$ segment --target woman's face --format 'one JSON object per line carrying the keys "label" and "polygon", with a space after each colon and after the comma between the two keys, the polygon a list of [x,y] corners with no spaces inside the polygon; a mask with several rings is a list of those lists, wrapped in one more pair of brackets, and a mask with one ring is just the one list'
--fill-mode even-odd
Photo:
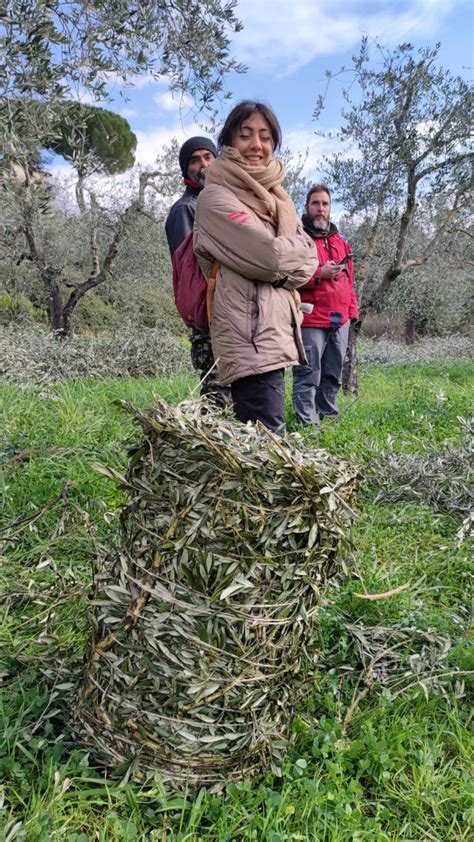
{"label": "woman's face", "polygon": [[232,137],[232,146],[237,150],[250,166],[260,167],[267,166],[272,157],[273,149],[273,143],[270,126],[263,116],[259,112],[255,112],[249,118],[245,119],[235,131]]}

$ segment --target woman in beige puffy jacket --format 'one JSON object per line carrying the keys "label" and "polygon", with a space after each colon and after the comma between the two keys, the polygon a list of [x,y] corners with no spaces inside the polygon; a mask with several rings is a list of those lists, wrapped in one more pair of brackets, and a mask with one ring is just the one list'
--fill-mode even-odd
{"label": "woman in beige puffy jacket", "polygon": [[236,417],[242,422],[259,421],[271,430],[280,433],[285,430],[284,385],[284,369],[306,361],[301,337],[296,289],[304,285],[314,273],[318,265],[317,252],[312,240],[304,233],[291,199],[281,186],[284,175],[283,164],[272,155],[281,146],[281,128],[269,106],[251,101],[243,101],[231,111],[218,138],[221,154],[207,171],[205,188],[199,196],[194,227],[194,249],[204,274],[209,277],[215,260],[220,264],[212,303],[211,339],[222,385],[230,385]]}

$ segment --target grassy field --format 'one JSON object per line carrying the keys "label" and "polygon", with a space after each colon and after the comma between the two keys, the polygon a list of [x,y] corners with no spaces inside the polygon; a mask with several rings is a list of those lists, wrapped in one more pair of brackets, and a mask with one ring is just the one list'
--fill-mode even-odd
{"label": "grassy field", "polygon": [[[124,397],[140,407],[149,406],[155,394],[177,403],[196,384],[191,374],[171,380],[98,380],[27,389],[4,383],[0,391],[3,408],[0,489],[3,504],[0,567],[1,612],[0,621],[0,842],[62,840],[73,842],[129,840],[253,840],[279,842],[289,840],[447,842],[473,839],[472,735],[468,694],[474,668],[469,632],[472,568],[468,543],[459,539],[466,497],[460,474],[467,463],[466,422],[472,399],[469,362],[448,360],[396,367],[368,367],[362,374],[360,399],[342,396],[340,419],[317,432],[303,434],[308,441],[361,464],[363,478],[351,576],[332,582],[319,615],[318,637],[322,669],[294,724],[294,740],[281,779],[271,774],[212,795],[203,790],[195,797],[167,797],[156,775],[139,785],[106,777],[72,741],[69,720],[75,673],[88,640],[88,587],[97,547],[111,540],[117,527],[117,494],[113,484],[90,467],[96,461],[121,470],[126,463],[126,441],[134,432],[111,402]],[[409,456],[418,458],[411,483],[397,483],[398,465]],[[390,592],[407,583],[405,590],[373,602],[356,595]]]}

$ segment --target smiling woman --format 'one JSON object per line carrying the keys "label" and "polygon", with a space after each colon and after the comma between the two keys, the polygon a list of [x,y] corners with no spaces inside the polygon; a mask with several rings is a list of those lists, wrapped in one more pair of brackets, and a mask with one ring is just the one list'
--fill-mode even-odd
{"label": "smiling woman", "polygon": [[274,151],[279,150],[282,140],[280,125],[273,111],[266,104],[249,101],[243,101],[236,105],[227,118],[218,138],[218,145],[221,150],[227,146],[236,148],[246,158],[253,148],[255,152],[255,140],[261,152],[265,148],[264,159],[261,164],[266,167],[271,159]]}
{"label": "smiling woman", "polygon": [[260,114],[256,112],[243,122],[240,128],[236,129],[232,138],[232,146],[237,149],[250,166],[267,166],[272,158],[273,144],[270,127],[264,117]]}
{"label": "smiling woman", "polygon": [[306,283],[317,268],[317,254],[312,241],[304,232],[291,200],[281,185],[284,175],[283,164],[272,155],[281,146],[281,131],[277,118],[267,105],[247,100],[236,105],[227,118],[218,139],[221,154],[206,173],[206,186],[198,200],[194,231],[194,249],[204,273],[209,279],[215,260],[220,266],[213,295],[209,295],[210,329],[214,355],[218,363],[221,385],[230,385],[235,414],[240,422],[258,421],[274,432],[281,433],[285,430],[284,397],[284,370],[304,359],[295,290]]}

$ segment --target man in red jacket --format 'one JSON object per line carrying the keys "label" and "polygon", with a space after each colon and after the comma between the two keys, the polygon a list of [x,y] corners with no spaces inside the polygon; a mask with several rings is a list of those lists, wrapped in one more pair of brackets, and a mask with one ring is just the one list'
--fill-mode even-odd
{"label": "man in red jacket", "polygon": [[347,349],[350,321],[358,318],[357,300],[353,286],[353,266],[350,248],[330,219],[331,205],[331,195],[329,187],[324,184],[316,184],[309,190],[302,220],[305,231],[313,238],[318,252],[319,266],[311,280],[299,290],[302,301],[313,308],[311,312],[305,312],[302,327],[302,333],[308,364],[293,367],[293,404],[296,415],[302,425],[316,424],[326,416],[337,416],[337,396],[340,386],[343,365]]}

